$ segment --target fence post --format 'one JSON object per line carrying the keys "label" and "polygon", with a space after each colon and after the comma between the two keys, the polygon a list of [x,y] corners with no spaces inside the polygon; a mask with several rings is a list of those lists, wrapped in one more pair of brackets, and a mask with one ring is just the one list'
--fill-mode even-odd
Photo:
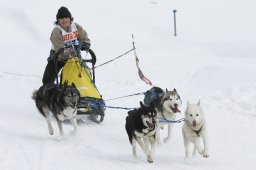
{"label": "fence post", "polygon": [[175,9],[173,10],[174,20],[174,36],[177,36],[176,23],[176,14],[177,10]]}

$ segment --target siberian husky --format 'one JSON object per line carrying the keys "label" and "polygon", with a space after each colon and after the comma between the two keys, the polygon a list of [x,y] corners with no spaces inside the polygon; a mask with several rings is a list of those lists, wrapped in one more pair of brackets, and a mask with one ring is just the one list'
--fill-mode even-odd
{"label": "siberian husky", "polygon": [[175,88],[171,91],[167,91],[169,90],[167,88],[164,96],[161,102],[160,106],[156,107],[157,115],[157,144],[160,145],[161,145],[160,131],[160,127],[162,130],[164,127],[164,125],[168,125],[168,134],[166,138],[164,138],[163,142],[166,143],[170,141],[172,133],[173,125],[174,124],[170,122],[173,121],[176,119],[176,113],[180,112],[179,107],[181,106],[182,102],[180,97],[176,89]]}
{"label": "siberian husky", "polygon": [[50,116],[50,112],[52,112],[57,121],[59,129],[60,135],[63,136],[64,134],[62,124],[64,120],[70,120],[74,128],[73,134],[77,133],[76,132],[77,126],[76,114],[77,116],[77,104],[79,100],[80,96],[79,92],[76,88],[73,82],[71,86],[67,85],[66,81],[63,86],[59,87],[55,84],[49,84],[42,86],[36,91],[34,92],[32,97],[35,101],[37,107],[40,113],[44,116],[48,126],[48,129],[51,136],[54,132],[51,123]]}
{"label": "siberian husky", "polygon": [[[187,103],[187,107],[185,113],[185,121],[182,128],[182,132],[183,136],[185,151],[185,158],[188,158],[189,154],[189,147],[190,143],[194,143],[194,148],[193,155],[195,155],[197,151],[201,154],[206,158],[209,157],[209,153],[208,149],[209,149],[208,143],[208,139],[205,122],[204,115],[203,111],[200,105],[200,99],[197,104],[193,104],[189,103],[189,100]],[[202,140],[203,138],[204,148],[201,147],[200,142],[201,138]]]}
{"label": "siberian husky", "polygon": [[[138,109],[132,110],[128,112],[128,116],[126,118],[126,122],[125,126],[127,134],[128,134],[129,140],[132,146],[133,154],[133,156],[137,157],[136,146],[136,142],[138,143],[147,157],[147,161],[150,163],[154,162],[153,161],[153,157],[155,152],[156,144],[156,134],[155,136],[156,130],[155,131],[156,123],[155,119],[156,115],[156,112],[152,103],[149,107],[144,106],[142,102],[140,102],[140,106],[142,106]],[[149,142],[151,146],[151,150],[149,150]]]}

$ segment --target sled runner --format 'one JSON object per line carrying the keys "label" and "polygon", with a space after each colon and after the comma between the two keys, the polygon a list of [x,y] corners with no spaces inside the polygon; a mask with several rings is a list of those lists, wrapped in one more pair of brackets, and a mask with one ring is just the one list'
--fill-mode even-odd
{"label": "sled runner", "polygon": [[[73,82],[80,93],[80,98],[78,104],[78,109],[77,114],[80,115],[89,115],[89,116],[94,122],[99,123],[103,121],[104,120],[105,104],[105,103],[95,84],[95,77],[94,66],[96,62],[96,56],[94,52],[93,52],[90,48],[88,52],[90,55],[91,59],[82,59],[82,57],[77,52],[73,45],[70,46],[65,48],[70,48],[76,52],[74,53],[69,53],[73,55],[66,61],[66,62],[63,68],[62,69],[60,79],[60,83],[62,86],[66,80],[70,86]],[[92,68],[90,68],[86,65],[91,62]],[[61,54],[57,51],[57,55]],[[62,51],[64,50],[66,49],[62,49]]]}

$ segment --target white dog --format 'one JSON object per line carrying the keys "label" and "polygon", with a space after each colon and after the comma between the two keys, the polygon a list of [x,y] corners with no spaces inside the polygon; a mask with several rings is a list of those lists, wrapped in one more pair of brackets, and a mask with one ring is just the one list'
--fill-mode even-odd
{"label": "white dog", "polygon": [[[206,158],[209,157],[209,152],[208,139],[203,110],[200,105],[200,99],[197,104],[193,104],[189,103],[189,100],[187,103],[187,107],[185,113],[185,121],[182,128],[182,132],[183,136],[185,151],[185,158],[188,158],[189,154],[189,147],[190,143],[194,143],[194,148],[193,155],[195,155],[197,151]],[[200,142],[201,138],[202,140],[203,138],[204,148],[201,147]]]}

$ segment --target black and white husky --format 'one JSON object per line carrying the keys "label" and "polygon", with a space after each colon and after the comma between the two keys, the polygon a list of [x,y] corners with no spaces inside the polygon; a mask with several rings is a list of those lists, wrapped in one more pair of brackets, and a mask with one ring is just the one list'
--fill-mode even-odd
{"label": "black and white husky", "polygon": [[157,113],[157,142],[159,146],[161,144],[160,129],[161,127],[163,130],[164,126],[164,125],[168,125],[168,133],[166,138],[164,138],[163,142],[166,143],[170,141],[172,134],[173,124],[173,120],[174,122],[176,118],[176,114],[180,112],[179,107],[181,106],[182,102],[180,97],[176,89],[175,88],[171,91],[168,91],[168,89],[166,89],[165,94],[160,103],[156,105],[155,105]]}
{"label": "black and white husky", "polygon": [[[136,142],[138,143],[147,157],[147,161],[150,163],[154,162],[153,161],[153,157],[155,152],[156,144],[156,122],[155,118],[156,116],[156,112],[153,105],[152,104],[148,107],[144,106],[142,102],[140,102],[140,108],[128,112],[128,116],[126,118],[126,123],[125,127],[129,138],[129,140],[132,146],[133,156],[137,157],[136,146]],[[151,146],[151,150],[149,150],[149,142]]]}
{"label": "black and white husky", "polygon": [[60,135],[63,136],[64,134],[62,124],[64,120],[70,120],[74,128],[73,134],[74,133],[76,133],[77,125],[76,117],[77,113],[77,104],[79,100],[80,96],[79,92],[76,88],[74,84],[72,82],[72,86],[68,85],[66,81],[63,86],[60,86],[60,87],[55,84],[48,84],[40,87],[38,90],[34,91],[32,98],[34,99],[37,107],[40,113],[44,116],[48,126],[48,128],[50,135],[53,135],[53,129],[51,123],[50,116],[50,112],[52,112],[57,121],[59,129]]}

